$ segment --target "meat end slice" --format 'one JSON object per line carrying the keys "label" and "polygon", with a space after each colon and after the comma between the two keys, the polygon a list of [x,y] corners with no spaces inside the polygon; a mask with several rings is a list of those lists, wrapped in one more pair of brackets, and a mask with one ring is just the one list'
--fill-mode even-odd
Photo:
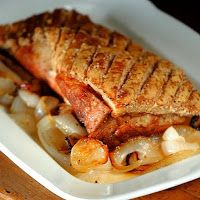
{"label": "meat end slice", "polygon": [[72,106],[73,109],[80,121],[84,123],[89,133],[94,132],[105,120],[110,113],[111,112],[110,108],[103,103],[92,91],[87,85],[85,85],[77,80],[73,78],[71,78],[62,73],[62,74],[57,75],[56,80],[62,92],[62,95],[65,96]]}

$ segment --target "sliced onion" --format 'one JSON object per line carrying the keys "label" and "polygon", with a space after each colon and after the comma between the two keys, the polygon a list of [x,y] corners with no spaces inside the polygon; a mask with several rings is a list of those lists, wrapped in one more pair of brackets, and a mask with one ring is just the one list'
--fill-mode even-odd
{"label": "sliced onion", "polygon": [[22,79],[15,73],[11,70],[3,63],[0,61],[0,76],[7,78],[14,81],[15,83],[20,84],[22,83]]}
{"label": "sliced onion", "polygon": [[112,171],[114,170],[109,171],[105,170],[107,171],[98,170],[94,169],[96,170],[91,170],[87,172],[83,173],[79,173],[75,175],[78,178],[84,181],[92,183],[107,184],[109,184],[119,182],[132,178],[136,177],[137,175],[133,173],[123,173]]}
{"label": "sliced onion", "polygon": [[80,138],[87,135],[85,128],[81,127],[81,125],[79,123],[71,113],[72,112],[64,113],[66,114],[61,114],[53,117],[56,123],[56,127],[66,135],[70,135],[76,138]]}
{"label": "sliced onion", "polygon": [[33,137],[35,138],[36,136],[37,131],[36,126],[36,122],[34,116],[28,113],[13,113],[9,115],[11,116],[10,117],[23,129],[29,134]]}
{"label": "sliced onion", "polygon": [[112,168],[112,164],[109,157],[108,158],[108,159],[106,163],[95,167],[94,166],[93,170],[98,171],[111,171],[113,167]]}
{"label": "sliced onion", "polygon": [[21,98],[26,104],[28,107],[35,108],[37,105],[40,99],[40,97],[36,94],[29,91],[28,90],[20,89],[18,92],[18,93]]}
{"label": "sliced onion", "polygon": [[[160,142],[156,140],[152,140],[151,138],[141,137],[136,137],[138,138],[133,138],[128,140],[127,142],[122,144],[115,149],[115,150],[110,153],[110,158],[113,165],[116,169],[122,171],[127,172],[125,171],[130,171],[137,168],[142,165],[147,164],[151,164],[157,162],[163,158],[162,152],[160,148]],[[136,153],[138,158],[136,159],[138,160],[130,159],[128,164],[127,161],[127,156],[129,156],[133,154],[134,153]]]}
{"label": "sliced onion", "polygon": [[11,94],[15,91],[16,87],[16,86],[12,80],[5,78],[0,77],[0,96],[7,94]]}
{"label": "sliced onion", "polygon": [[33,110],[26,105],[22,99],[18,96],[16,96],[13,101],[10,109],[11,113],[33,113]]}
{"label": "sliced onion", "polygon": [[63,134],[56,128],[54,119],[53,119],[51,115],[47,115],[40,120],[37,125],[39,137],[41,141],[43,143],[42,141],[45,140],[55,148],[57,149],[61,149],[64,145],[65,147],[65,135]]}
{"label": "sliced onion", "polygon": [[5,105],[3,106],[7,106],[11,105],[14,99],[14,97],[12,95],[6,94],[2,96],[0,96],[0,104]]}
{"label": "sliced onion", "polygon": [[162,149],[165,155],[169,155],[182,151],[192,150],[195,151],[199,149],[200,147],[198,143],[190,143],[178,141],[164,141],[163,143],[162,141],[161,147],[162,145]]}
{"label": "sliced onion", "polygon": [[144,174],[148,172],[153,172],[151,171],[157,170],[159,169],[175,163],[184,159],[191,157],[200,153],[200,150],[195,151],[191,150],[188,150],[184,151],[180,151],[178,152],[165,157],[160,161],[154,164],[153,164],[143,171],[142,170],[140,174]]}
{"label": "sliced onion", "polygon": [[180,136],[185,137],[183,138],[187,141],[186,142],[192,143],[195,142],[200,143],[200,131],[197,130],[189,126],[179,125],[175,125],[174,127]]}
{"label": "sliced onion", "polygon": [[106,145],[105,145],[100,141],[95,139],[89,138],[82,138],[74,145],[71,151],[71,161],[72,167],[79,171],[80,172],[85,172],[95,168],[106,163],[108,160],[108,149]]}
{"label": "sliced onion", "polygon": [[180,151],[194,150],[195,151],[199,149],[200,147],[200,145],[197,143],[200,142],[200,136],[199,132],[189,127],[185,126],[176,126],[176,130],[174,127],[169,127],[165,132],[163,135],[163,140],[164,140],[161,145],[162,147],[162,149],[165,155],[170,155],[176,153]]}
{"label": "sliced onion", "polygon": [[65,168],[68,170],[72,170],[70,167],[69,153],[67,156],[66,151],[63,150],[66,145],[65,142],[65,135],[60,132],[55,126],[55,122],[51,115],[47,115],[41,119],[38,123],[37,126],[38,130],[38,134],[40,141],[42,144],[45,150],[60,164]]}
{"label": "sliced onion", "polygon": [[36,117],[40,119],[44,116],[48,114],[58,106],[59,100],[57,98],[50,96],[45,96],[41,97],[36,107],[35,112]]}

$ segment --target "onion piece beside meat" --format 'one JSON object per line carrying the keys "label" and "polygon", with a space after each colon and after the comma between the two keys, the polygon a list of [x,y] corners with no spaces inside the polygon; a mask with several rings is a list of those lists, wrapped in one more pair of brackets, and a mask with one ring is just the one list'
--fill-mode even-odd
{"label": "onion piece beside meat", "polygon": [[37,125],[39,138],[44,145],[45,147],[46,143],[51,144],[53,148],[60,149],[62,146],[62,149],[65,145],[65,138],[64,134],[63,134],[56,128],[54,119],[53,119],[51,115],[47,115],[41,119],[38,123]]}
{"label": "onion piece beside meat", "polygon": [[60,103],[59,106],[59,114],[64,114],[70,112],[71,113],[72,112],[72,108],[70,104],[69,106],[67,103]]}
{"label": "onion piece beside meat", "polygon": [[0,96],[0,104],[6,106],[7,106],[11,105],[14,99],[14,97],[12,95],[6,94],[2,96]]}
{"label": "onion piece beside meat", "polygon": [[113,169],[111,161],[109,157],[108,158],[108,159],[106,163],[95,167],[94,166],[93,170],[98,171],[105,171],[103,172],[107,171],[111,171]]}
{"label": "onion piece beside meat", "polygon": [[174,127],[170,126],[172,127],[170,127],[167,129],[165,131],[162,137],[164,141],[172,141],[185,142],[185,138],[183,136],[179,135],[179,134]]}
{"label": "onion piece beside meat", "polygon": [[90,138],[82,138],[74,145],[71,151],[71,163],[73,168],[80,172],[86,172],[88,171],[104,164],[107,163],[108,159],[108,147],[98,140]]}
{"label": "onion piece beside meat", "polygon": [[44,116],[48,114],[58,106],[59,102],[60,101],[56,98],[51,96],[42,96],[39,101],[35,109],[35,114],[38,119],[40,119]]}
{"label": "onion piece beside meat", "polygon": [[21,89],[18,91],[18,93],[21,98],[26,104],[28,107],[35,108],[37,105],[40,99],[39,95],[38,95],[27,90]]}
{"label": "onion piece beside meat", "polygon": [[2,62],[0,60],[0,76],[7,78],[14,81],[15,83],[20,84],[22,83],[22,79],[14,72],[10,69]]}
{"label": "onion piece beside meat", "polygon": [[11,113],[10,116],[19,126],[25,130],[29,135],[35,139],[36,139],[36,135],[37,131],[36,126],[36,121],[33,115],[28,113]]}
{"label": "onion piece beside meat", "polygon": [[[160,147],[160,142],[151,138],[141,137],[130,138],[126,143],[121,144],[120,146],[116,147],[116,149],[110,153],[110,158],[113,165],[117,170],[127,172],[135,169],[142,165],[155,163],[163,159],[163,155],[161,150]],[[136,159],[131,158],[136,154]]]}
{"label": "onion piece beside meat", "polygon": [[200,143],[200,131],[197,130],[189,126],[183,125],[176,125],[174,126],[173,126],[176,130],[180,136],[184,137],[185,141],[191,143],[195,142]]}
{"label": "onion piece beside meat", "polygon": [[200,143],[200,132],[187,126],[183,126],[179,125],[181,126],[174,126],[177,128],[171,127],[170,127],[164,132],[163,136],[163,140],[164,140],[161,145],[162,149],[162,150],[166,156],[176,153],[180,151],[185,151],[189,150],[194,151],[198,150],[200,148],[200,144],[199,146],[198,142]]}
{"label": "onion piece beside meat", "polygon": [[199,147],[200,147],[198,143],[191,143],[176,141],[166,141],[162,142],[162,149],[165,155],[169,155],[182,151],[191,150],[195,151],[199,149]]}
{"label": "onion piece beside meat", "polygon": [[69,170],[73,170],[71,169],[70,168],[70,162],[69,158],[68,149],[66,149],[65,136],[63,133],[58,130],[55,126],[55,122],[51,115],[45,115],[37,124],[37,126],[39,139],[42,145],[47,152],[62,166],[66,169]]}
{"label": "onion piece beside meat", "polygon": [[0,96],[7,94],[11,94],[15,91],[16,87],[16,86],[12,80],[5,78],[0,77]]}
{"label": "onion piece beside meat", "polygon": [[81,127],[81,126],[74,116],[73,116],[71,112],[66,112],[66,113],[54,116],[53,117],[56,123],[56,127],[66,135],[70,135],[77,139],[87,135],[85,128]]}
{"label": "onion piece beside meat", "polygon": [[19,96],[16,96],[14,99],[10,108],[11,113],[31,113],[33,116],[33,109],[28,107],[24,102]]}

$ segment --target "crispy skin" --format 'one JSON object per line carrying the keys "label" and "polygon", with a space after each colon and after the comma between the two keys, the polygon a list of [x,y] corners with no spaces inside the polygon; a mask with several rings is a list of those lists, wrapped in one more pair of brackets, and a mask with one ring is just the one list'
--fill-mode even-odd
{"label": "crispy skin", "polygon": [[150,52],[146,51],[139,45],[119,33],[110,30],[97,24],[92,23],[88,17],[80,14],[75,11],[67,11],[62,9],[58,9],[51,13],[47,12],[30,18],[26,20],[9,25],[0,26],[0,47],[7,50],[13,56],[27,69],[38,78],[47,81],[49,85],[65,99],[69,101],[78,117],[85,125],[91,137],[94,137],[103,141],[111,147],[115,146],[124,141],[128,138],[137,135],[149,135],[161,132],[171,125],[176,124],[184,124],[188,122],[188,118],[194,115],[200,115],[200,93],[193,89],[191,82],[187,79],[183,72],[172,63]]}

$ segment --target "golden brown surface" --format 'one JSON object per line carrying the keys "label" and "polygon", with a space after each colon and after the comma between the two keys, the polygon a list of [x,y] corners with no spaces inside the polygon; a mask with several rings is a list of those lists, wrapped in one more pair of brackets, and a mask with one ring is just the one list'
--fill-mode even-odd
{"label": "golden brown surface", "polygon": [[[38,183],[25,173],[4,155],[0,152],[0,200],[23,200],[27,199],[36,200],[46,199],[53,200],[61,200],[61,199],[46,189]],[[180,200],[196,200],[200,199],[200,178],[195,180],[187,183],[173,188],[152,194],[142,197],[135,199],[138,200],[175,200],[173,199]]]}
{"label": "golden brown surface", "polygon": [[[39,77],[46,79],[49,78],[43,74],[52,70],[57,71],[65,71],[67,76],[70,75],[90,85],[94,90],[98,91],[106,102],[112,109],[113,115],[121,115],[125,113],[136,113],[147,112],[151,114],[162,114],[175,113],[181,115],[196,115],[200,114],[199,103],[200,94],[193,89],[191,84],[184,75],[174,64],[146,51],[141,47],[126,37],[114,31],[111,31],[106,28],[91,22],[89,18],[74,11],[67,11],[59,8],[52,13],[45,13],[11,25],[0,27],[0,41],[2,47],[10,49],[12,54],[18,58],[25,66]],[[24,61],[29,57],[32,58],[28,63]],[[172,101],[167,101],[169,96]],[[25,59],[20,57],[25,55]]]}

